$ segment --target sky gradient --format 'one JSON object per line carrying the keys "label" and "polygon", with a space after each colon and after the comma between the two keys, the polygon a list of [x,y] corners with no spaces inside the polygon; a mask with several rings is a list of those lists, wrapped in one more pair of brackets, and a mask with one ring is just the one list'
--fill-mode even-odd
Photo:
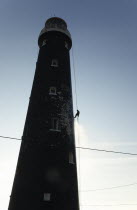
{"label": "sky gradient", "polygon": [[[16,137],[21,138],[23,131],[35,69],[39,49],[37,42],[39,34],[46,20],[54,15],[62,18],[67,22],[69,30],[72,36],[74,59],[74,64],[76,71],[78,106],[81,113],[79,123],[75,122],[76,128],[76,141],[78,146],[137,153],[137,50],[137,0],[87,0],[83,1],[43,0],[39,1],[33,0],[25,1],[17,0],[1,0],[0,9],[0,84],[0,135]],[[137,185],[109,190],[99,190],[99,189],[131,184],[132,183],[137,183],[137,157],[128,156],[81,150],[80,153],[77,149],[78,159],[78,167],[80,188],[80,198],[81,210],[136,210],[137,206],[115,205],[124,204],[137,204]],[[20,146],[20,142],[13,140],[5,140],[0,138],[0,210],[7,210]],[[76,102],[73,66],[72,50],[70,50],[72,77],[72,82],[74,105],[74,112],[76,112]],[[98,190],[85,192],[87,190],[94,190]],[[105,205],[103,206],[93,206],[95,205]]]}

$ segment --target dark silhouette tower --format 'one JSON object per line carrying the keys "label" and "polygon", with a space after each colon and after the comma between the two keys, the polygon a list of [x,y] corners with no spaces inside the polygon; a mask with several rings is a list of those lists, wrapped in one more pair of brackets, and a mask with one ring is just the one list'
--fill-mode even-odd
{"label": "dark silhouette tower", "polygon": [[72,45],[71,37],[64,20],[54,17],[47,20],[45,26],[42,30],[39,37],[38,42],[40,48],[37,62],[35,75],[26,119],[18,161],[14,182],[9,205],[9,210],[79,210],[77,177],[76,162],[75,146],[74,131],[74,122],[72,102],[71,77],[70,68],[70,60],[69,51]]}

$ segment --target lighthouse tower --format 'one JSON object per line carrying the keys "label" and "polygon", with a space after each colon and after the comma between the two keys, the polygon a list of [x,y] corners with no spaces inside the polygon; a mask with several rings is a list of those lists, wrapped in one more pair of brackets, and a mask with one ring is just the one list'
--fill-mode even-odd
{"label": "lighthouse tower", "polygon": [[72,45],[71,35],[67,29],[67,24],[60,18],[54,17],[47,20],[44,27],[41,32],[38,39],[38,44],[40,49],[36,66],[36,70],[34,78],[26,120],[22,140],[13,187],[10,199],[9,210],[79,210],[77,175],[77,170],[75,149],[74,128],[74,122],[72,100],[70,61],[69,51]]}

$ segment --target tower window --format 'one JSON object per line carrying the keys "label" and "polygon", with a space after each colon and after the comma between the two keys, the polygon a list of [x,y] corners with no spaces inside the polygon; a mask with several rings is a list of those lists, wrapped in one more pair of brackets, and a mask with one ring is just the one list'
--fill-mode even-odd
{"label": "tower window", "polygon": [[51,66],[56,67],[58,67],[58,60],[56,59],[52,59]]}
{"label": "tower window", "polygon": [[46,45],[46,40],[43,40],[42,46]]}
{"label": "tower window", "polygon": [[50,87],[49,92],[50,95],[56,95],[56,87]]}
{"label": "tower window", "polygon": [[43,200],[46,201],[50,201],[51,199],[51,194],[49,193],[44,193],[44,195]]}
{"label": "tower window", "polygon": [[72,152],[69,152],[69,162],[70,164],[74,164],[74,157]]}
{"label": "tower window", "polygon": [[68,50],[69,49],[68,44],[65,40],[65,46]]}
{"label": "tower window", "polygon": [[59,119],[56,118],[52,118],[51,121],[51,130],[58,131],[60,131],[60,124]]}

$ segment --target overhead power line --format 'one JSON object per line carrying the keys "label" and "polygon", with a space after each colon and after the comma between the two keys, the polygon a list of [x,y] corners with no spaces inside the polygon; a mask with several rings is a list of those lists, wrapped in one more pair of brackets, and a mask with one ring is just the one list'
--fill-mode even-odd
{"label": "overhead power line", "polygon": [[109,150],[101,149],[93,148],[81,147],[77,147],[75,148],[86,150],[96,151],[101,152],[113,153],[118,154],[128,155],[137,156],[137,153],[124,152],[118,151]]}
{"label": "overhead power line", "polygon": [[112,206],[110,207],[115,206],[137,206],[136,202],[135,204],[106,204],[94,205],[95,204],[91,205],[80,205],[83,206]]}
{"label": "overhead power line", "polygon": [[[124,152],[118,151],[108,150],[95,148],[81,147],[80,148],[79,146],[75,148],[80,149],[93,151],[102,152],[112,153],[126,155],[137,156],[137,153]],[[15,140],[21,140],[21,139],[13,137],[1,136],[0,137],[1,138]]]}
{"label": "overhead power line", "polygon": [[22,139],[12,137],[0,136],[0,138],[2,138],[14,140],[20,140]]}
{"label": "overhead power line", "polygon": [[132,184],[128,184],[116,186],[104,188],[97,189],[85,190],[80,191],[84,193],[85,192],[97,191],[108,190],[110,190],[120,188],[128,187],[132,186],[137,185],[137,183],[130,183]]}

